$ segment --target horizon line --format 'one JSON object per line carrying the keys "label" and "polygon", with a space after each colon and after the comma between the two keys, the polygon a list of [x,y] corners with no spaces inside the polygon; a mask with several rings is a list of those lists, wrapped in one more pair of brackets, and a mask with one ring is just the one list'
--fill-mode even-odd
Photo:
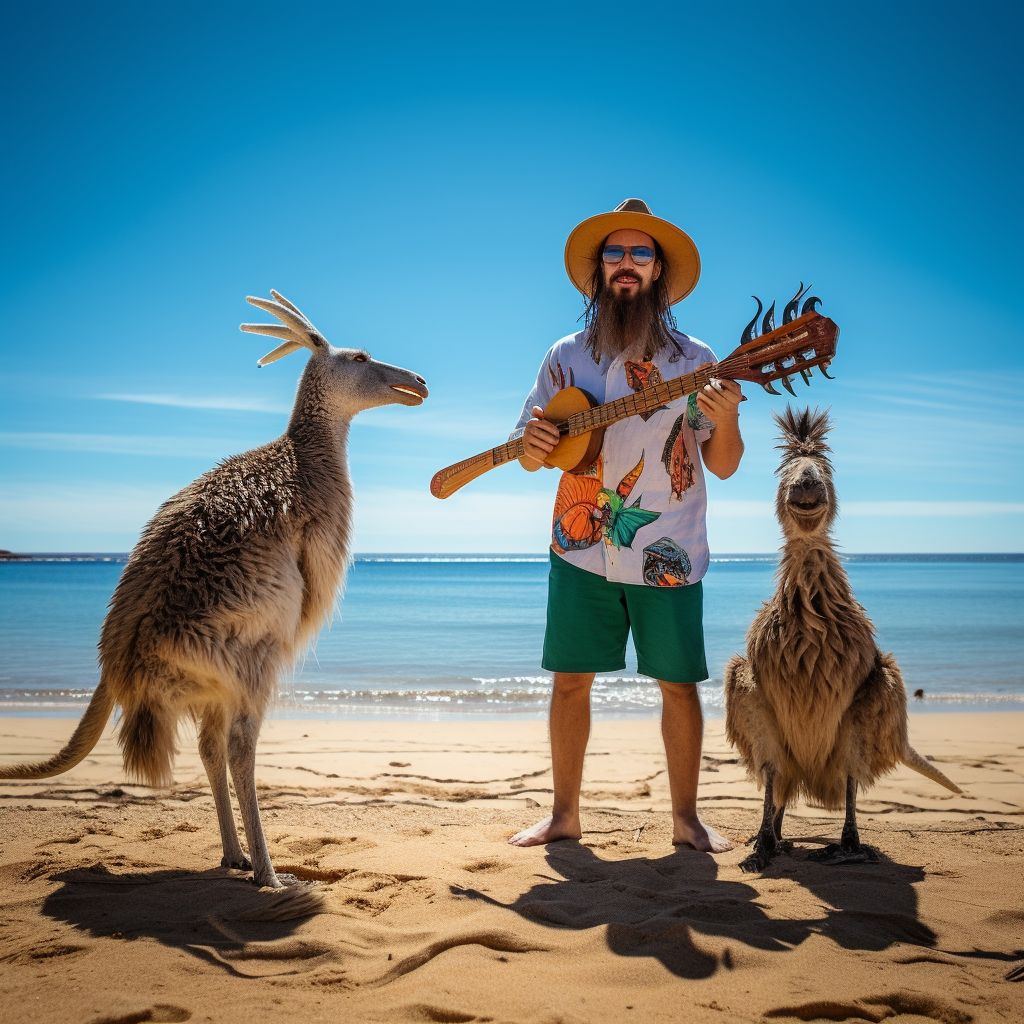
{"label": "horizon line", "polygon": [[[836,550],[837,555],[843,558],[904,559],[980,560],[989,559],[1024,561],[1024,551],[985,551],[981,552],[941,551],[914,552],[854,551]],[[361,551],[351,553],[352,560],[373,558],[380,559],[414,558],[418,559],[527,558],[545,559],[551,548],[539,551],[478,551],[470,552],[436,551]],[[89,560],[104,559],[127,559],[132,551],[15,551],[0,548],[0,561],[67,559]],[[776,558],[782,549],[778,548],[769,551],[711,552],[711,559]]]}

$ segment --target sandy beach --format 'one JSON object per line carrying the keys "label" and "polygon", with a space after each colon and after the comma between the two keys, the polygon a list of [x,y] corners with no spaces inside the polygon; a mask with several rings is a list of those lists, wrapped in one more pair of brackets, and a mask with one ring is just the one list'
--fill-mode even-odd
{"label": "sandy beach", "polygon": [[[657,720],[596,721],[586,768],[584,839],[525,851],[506,845],[507,836],[538,818],[551,797],[546,732],[543,722],[461,722],[271,721],[263,728],[256,771],[274,866],[307,881],[282,893],[256,890],[243,873],[223,870],[213,805],[192,736],[183,735],[173,791],[126,785],[111,728],[84,764],[56,779],[0,786],[0,1018],[5,1022],[298,1021],[588,1022],[805,1020],[987,1022],[1024,1020],[1024,905],[1021,879],[1024,819],[1024,713],[912,715],[911,740],[966,791],[957,797],[906,769],[890,777],[859,801],[862,838],[878,851],[878,862],[827,867],[806,860],[808,852],[839,836],[840,818],[800,805],[786,818],[793,849],[758,877],[737,867],[759,819],[760,799],[724,739],[721,719],[707,722],[700,812],[738,848],[717,858],[671,847],[663,755]],[[72,732],[69,719],[4,718],[0,723],[0,756],[5,761],[51,755]]]}

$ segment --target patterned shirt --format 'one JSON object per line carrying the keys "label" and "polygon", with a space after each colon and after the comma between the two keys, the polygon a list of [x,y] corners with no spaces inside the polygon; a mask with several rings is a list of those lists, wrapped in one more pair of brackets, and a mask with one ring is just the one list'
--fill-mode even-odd
{"label": "patterned shirt", "polygon": [[[564,472],[559,483],[552,520],[552,550],[570,563],[615,582],[656,586],[680,586],[700,581],[710,563],[706,532],[706,492],[699,445],[710,438],[715,426],[698,408],[694,394],[647,413],[630,416],[607,427],[600,456],[591,468],[578,474]],[[542,362],[536,383],[525,402],[514,438],[531,418],[534,405],[544,408],[559,389],[572,385],[589,392],[599,404],[617,400],[643,388],[690,373],[702,365],[718,361],[709,347],[679,331],[672,332],[675,345],[658,353],[652,361],[636,362],[620,357],[597,364],[584,346],[585,331],[558,340]]]}

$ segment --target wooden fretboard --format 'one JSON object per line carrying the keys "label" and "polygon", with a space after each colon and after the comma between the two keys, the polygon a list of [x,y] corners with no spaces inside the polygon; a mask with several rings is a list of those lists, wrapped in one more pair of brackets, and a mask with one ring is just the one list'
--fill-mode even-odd
{"label": "wooden fretboard", "polygon": [[[574,414],[558,425],[561,436],[573,437],[606,426],[633,415],[650,412],[670,402],[699,391],[714,377],[726,376],[727,362],[705,366],[693,372],[643,389],[631,395]],[[520,430],[509,441],[492,449],[490,453],[494,467],[521,457],[525,454]]]}

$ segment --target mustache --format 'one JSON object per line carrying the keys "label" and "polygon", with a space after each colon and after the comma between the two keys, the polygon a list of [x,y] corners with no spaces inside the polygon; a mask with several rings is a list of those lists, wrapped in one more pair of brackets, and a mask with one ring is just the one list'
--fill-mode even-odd
{"label": "mustache", "polygon": [[624,268],[613,275],[611,279],[612,283],[613,283],[622,279],[629,279],[638,281],[642,280],[639,274],[626,268]]}

